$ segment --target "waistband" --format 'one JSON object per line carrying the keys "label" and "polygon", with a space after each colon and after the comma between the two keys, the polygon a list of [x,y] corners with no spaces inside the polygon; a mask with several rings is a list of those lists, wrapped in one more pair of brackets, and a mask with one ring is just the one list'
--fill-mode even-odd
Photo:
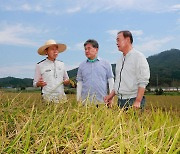
{"label": "waistband", "polygon": [[118,94],[118,98],[121,99],[129,99],[137,97],[137,94]]}

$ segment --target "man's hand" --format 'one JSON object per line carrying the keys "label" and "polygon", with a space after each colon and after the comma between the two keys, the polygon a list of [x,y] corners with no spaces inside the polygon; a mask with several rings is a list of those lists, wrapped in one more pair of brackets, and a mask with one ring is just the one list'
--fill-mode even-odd
{"label": "man's hand", "polygon": [[37,87],[43,87],[47,85],[47,83],[43,81],[42,76],[37,83],[36,82]]}
{"label": "man's hand", "polygon": [[69,80],[65,80],[63,81],[64,85],[69,85],[70,81]]}
{"label": "man's hand", "polygon": [[112,107],[112,101],[113,103],[112,99],[114,98],[109,95],[108,95],[104,97],[104,102],[106,103],[108,107]]}
{"label": "man's hand", "polygon": [[141,102],[137,101],[135,101],[133,105],[134,108],[140,108]]}
{"label": "man's hand", "polygon": [[112,92],[108,95],[104,97],[104,101],[107,105],[108,107],[112,107],[113,99],[113,98],[115,95],[115,91],[113,89]]}
{"label": "man's hand", "polygon": [[136,99],[134,102],[133,107],[136,108],[140,108],[141,102],[142,99],[145,91],[145,88],[141,87],[138,87],[138,91]]}

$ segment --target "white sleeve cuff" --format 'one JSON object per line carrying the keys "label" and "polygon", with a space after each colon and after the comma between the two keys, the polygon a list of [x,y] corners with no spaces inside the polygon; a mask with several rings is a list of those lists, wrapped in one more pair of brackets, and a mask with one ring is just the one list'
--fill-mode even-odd
{"label": "white sleeve cuff", "polygon": [[37,82],[33,81],[33,87],[37,87]]}
{"label": "white sleeve cuff", "polygon": [[113,78],[109,78],[108,80],[109,86],[109,93],[111,93],[114,88],[113,89],[114,85],[114,79]]}
{"label": "white sleeve cuff", "polygon": [[82,85],[82,81],[78,81],[77,84],[77,101],[80,101],[81,97]]}

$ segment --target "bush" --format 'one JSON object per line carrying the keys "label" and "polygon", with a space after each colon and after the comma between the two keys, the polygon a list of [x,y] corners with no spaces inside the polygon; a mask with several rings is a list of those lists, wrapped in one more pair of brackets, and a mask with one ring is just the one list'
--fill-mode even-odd
{"label": "bush", "polygon": [[156,88],[155,93],[157,95],[162,95],[164,92],[162,88],[158,88],[160,89]]}
{"label": "bush", "polygon": [[65,89],[65,94],[76,94],[76,89],[74,88],[67,88],[69,89]]}

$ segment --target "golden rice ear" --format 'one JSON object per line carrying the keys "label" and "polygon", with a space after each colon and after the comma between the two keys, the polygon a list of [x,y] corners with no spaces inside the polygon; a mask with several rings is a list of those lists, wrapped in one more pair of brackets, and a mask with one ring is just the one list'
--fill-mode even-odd
{"label": "golden rice ear", "polygon": [[72,87],[74,88],[75,86],[75,84],[73,80],[69,80]]}

